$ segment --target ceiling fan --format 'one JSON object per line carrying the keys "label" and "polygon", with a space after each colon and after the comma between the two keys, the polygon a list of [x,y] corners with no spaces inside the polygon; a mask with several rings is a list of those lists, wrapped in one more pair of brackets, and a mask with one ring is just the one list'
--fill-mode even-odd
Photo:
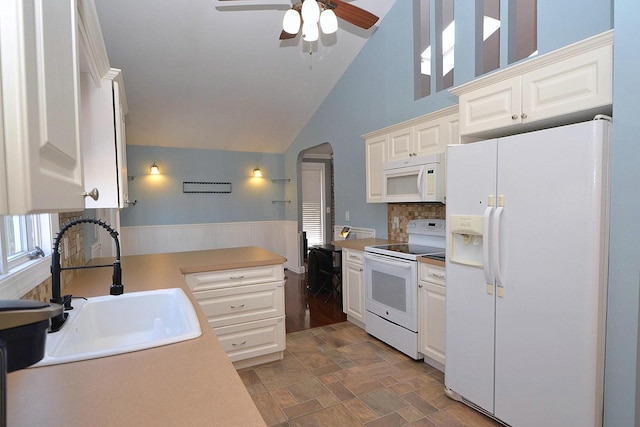
{"label": "ceiling fan", "polygon": [[[292,8],[286,12],[283,21],[283,29],[280,35],[280,40],[294,39],[302,30],[304,41],[314,41],[318,39],[318,28],[322,29],[323,33],[330,34],[337,30],[337,18],[340,18],[354,25],[364,29],[369,29],[380,19],[371,13],[363,9],[348,3],[342,0],[302,0],[292,5]],[[237,1],[235,0],[219,0],[222,1]]]}

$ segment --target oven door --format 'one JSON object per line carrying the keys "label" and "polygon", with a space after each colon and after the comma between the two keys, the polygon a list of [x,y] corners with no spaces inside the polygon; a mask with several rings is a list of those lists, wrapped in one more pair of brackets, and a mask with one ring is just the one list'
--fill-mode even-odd
{"label": "oven door", "polygon": [[365,304],[366,310],[380,317],[417,333],[417,262],[365,252],[365,287],[366,297]]}

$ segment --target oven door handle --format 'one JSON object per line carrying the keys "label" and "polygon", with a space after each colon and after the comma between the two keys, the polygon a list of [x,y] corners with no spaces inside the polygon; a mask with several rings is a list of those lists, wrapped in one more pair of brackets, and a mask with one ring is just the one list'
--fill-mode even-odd
{"label": "oven door handle", "polygon": [[410,261],[406,261],[398,260],[399,261],[391,260],[386,257],[373,255],[366,253],[364,255],[365,259],[387,265],[400,268],[411,269],[412,265]]}

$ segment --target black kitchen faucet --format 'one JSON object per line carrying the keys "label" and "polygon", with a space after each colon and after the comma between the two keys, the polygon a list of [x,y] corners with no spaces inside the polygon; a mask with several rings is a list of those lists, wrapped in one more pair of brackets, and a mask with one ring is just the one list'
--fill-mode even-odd
{"label": "black kitchen faucet", "polygon": [[[72,267],[61,267],[60,260],[59,246],[60,240],[63,235],[68,229],[77,224],[86,223],[90,223],[98,225],[106,229],[114,240],[116,249],[116,259],[113,265],[113,281],[110,290],[110,295],[121,295],[124,291],[124,287],[121,282],[120,246],[117,232],[103,221],[89,218],[82,218],[70,222],[63,227],[56,236],[52,253],[51,273],[52,275],[52,296],[50,302],[64,305],[64,311],[73,309],[71,302],[72,295],[67,295],[61,296],[60,276],[62,270],[71,270],[89,268],[111,267],[111,265],[96,265]],[[56,332],[61,329],[69,314],[64,312],[56,316],[51,318],[51,324],[49,332]]]}

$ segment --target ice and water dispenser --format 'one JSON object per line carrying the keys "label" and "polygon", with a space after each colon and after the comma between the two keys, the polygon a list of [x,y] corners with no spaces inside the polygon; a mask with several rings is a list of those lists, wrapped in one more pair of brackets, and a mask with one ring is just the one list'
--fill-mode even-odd
{"label": "ice and water dispenser", "polygon": [[484,217],[480,215],[450,215],[449,220],[450,244],[449,257],[450,261],[455,263],[473,266],[483,268],[483,241]]}

